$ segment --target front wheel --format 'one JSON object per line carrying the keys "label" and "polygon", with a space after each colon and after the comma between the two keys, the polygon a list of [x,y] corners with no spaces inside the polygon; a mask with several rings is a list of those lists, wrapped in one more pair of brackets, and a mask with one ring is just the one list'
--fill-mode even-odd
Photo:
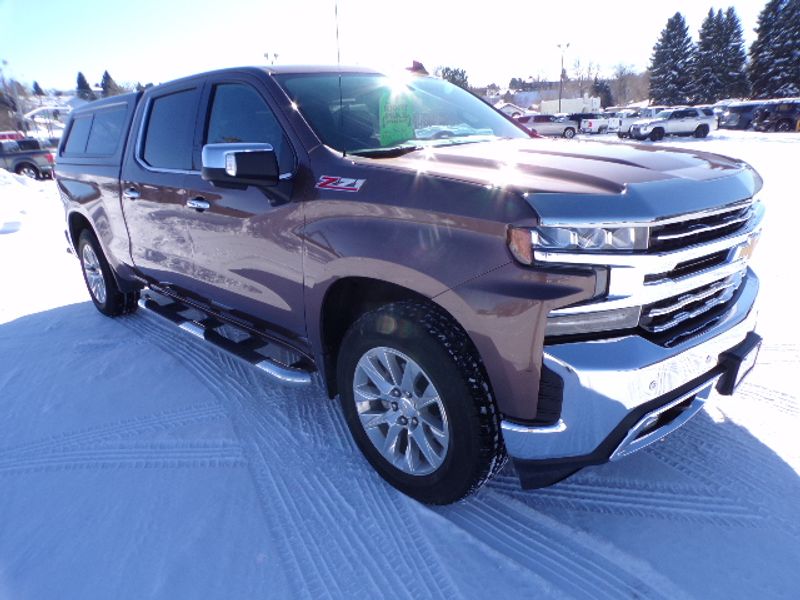
{"label": "front wheel", "polygon": [[87,288],[96,307],[101,313],[112,317],[130,313],[136,310],[139,296],[139,292],[122,292],[119,288],[95,235],[89,229],[84,229],[79,236],[78,246],[77,250]]}
{"label": "front wheel", "polygon": [[468,337],[435,306],[408,301],[390,304],[362,315],[350,328],[342,341],[337,366],[337,379],[344,414],[354,440],[368,461],[385,480],[404,493],[424,503],[443,504],[454,502],[475,491],[499,471],[505,461],[505,452],[500,433],[499,418],[482,365]]}
{"label": "front wheel", "polygon": [[575,129],[570,127],[569,127],[565,129],[563,133],[563,137],[570,139],[574,137],[576,133]]}
{"label": "front wheel", "polygon": [[659,128],[660,129],[654,129],[648,136],[650,140],[655,142],[663,139],[665,135],[664,130]]}

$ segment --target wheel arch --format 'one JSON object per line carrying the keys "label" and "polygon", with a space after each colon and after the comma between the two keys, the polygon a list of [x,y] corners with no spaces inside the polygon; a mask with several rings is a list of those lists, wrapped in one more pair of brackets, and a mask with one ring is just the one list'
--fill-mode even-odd
{"label": "wheel arch", "polygon": [[364,313],[390,303],[409,300],[417,301],[434,307],[450,319],[456,327],[463,328],[452,315],[426,295],[397,283],[361,276],[348,276],[336,280],[326,291],[320,306],[319,317],[319,331],[322,367],[327,392],[330,398],[334,398],[338,392],[336,370],[340,346],[345,334],[351,325]]}

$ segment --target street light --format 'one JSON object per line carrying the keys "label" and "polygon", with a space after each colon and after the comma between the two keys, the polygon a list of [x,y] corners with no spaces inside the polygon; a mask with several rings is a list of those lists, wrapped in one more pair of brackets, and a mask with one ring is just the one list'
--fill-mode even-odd
{"label": "street light", "polygon": [[565,44],[557,44],[557,46],[561,51],[561,68],[559,90],[559,113],[563,112],[562,111],[562,106],[563,84],[565,78],[564,61],[564,57],[565,51],[570,47],[570,42]]}

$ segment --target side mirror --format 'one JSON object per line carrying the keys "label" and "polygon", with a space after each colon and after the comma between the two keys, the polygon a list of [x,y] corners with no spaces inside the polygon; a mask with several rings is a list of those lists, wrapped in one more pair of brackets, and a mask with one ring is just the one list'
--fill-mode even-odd
{"label": "side mirror", "polygon": [[273,186],[278,183],[280,174],[275,152],[271,144],[261,143],[222,143],[205,145],[202,150],[202,168],[201,175],[203,179],[218,184],[254,185],[259,186]]}

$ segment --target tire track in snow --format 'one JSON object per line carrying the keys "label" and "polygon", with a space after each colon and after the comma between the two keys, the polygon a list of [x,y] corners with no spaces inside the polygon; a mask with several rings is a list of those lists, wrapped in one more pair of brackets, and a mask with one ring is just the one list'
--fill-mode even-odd
{"label": "tire track in snow", "polygon": [[753,507],[736,499],[719,494],[718,490],[695,486],[660,484],[638,481],[610,481],[606,479],[593,479],[581,482],[579,476],[551,487],[530,491],[521,490],[516,476],[509,474],[498,477],[490,485],[491,489],[514,498],[530,506],[552,506],[588,512],[695,522],[709,522],[725,526],[758,526],[762,517],[753,513]]}
{"label": "tire track in snow", "polygon": [[622,598],[684,598],[686,594],[642,560],[625,554],[615,547],[558,522],[519,502],[488,489],[481,492],[469,502],[437,509],[442,515],[485,544],[531,571],[567,594],[579,598],[618,600]]}
{"label": "tire track in snow", "polygon": [[28,454],[53,452],[77,446],[84,446],[115,439],[126,439],[158,431],[164,431],[200,422],[223,419],[226,415],[221,406],[209,403],[171,411],[167,411],[120,421],[74,432],[70,432],[15,446],[0,448],[0,457],[15,456]]}
{"label": "tire track in snow", "polygon": [[750,400],[758,402],[766,407],[788,415],[792,417],[800,417],[800,405],[796,397],[786,393],[754,383],[748,383],[743,384],[741,389],[737,391],[737,395],[742,399]]}
{"label": "tire track in snow", "polygon": [[197,468],[242,467],[246,465],[240,446],[225,442],[200,444],[186,443],[163,443],[142,445],[95,447],[62,451],[57,453],[34,456],[22,456],[0,459],[0,475],[55,470],[142,468]]}
{"label": "tire track in snow", "polygon": [[[337,405],[321,397],[317,403],[309,402],[307,389],[300,392],[277,386],[265,376],[235,358],[190,337],[150,315],[140,315],[125,324],[181,362],[223,405],[242,445],[271,532],[276,535],[292,581],[303,583],[302,593],[308,597],[381,597],[390,589],[393,597],[457,596],[457,589],[424,534],[415,515],[404,508],[406,500],[364,466],[358,471],[361,458],[353,455],[349,433],[344,429]],[[352,572],[354,564],[359,574],[368,574],[367,581],[341,577],[342,573]],[[298,472],[307,467],[310,453],[314,455],[314,472],[308,476],[298,476]],[[396,558],[392,568],[386,569],[386,557]],[[356,471],[359,476],[350,478],[349,471]],[[302,507],[313,506],[311,513]]]}

